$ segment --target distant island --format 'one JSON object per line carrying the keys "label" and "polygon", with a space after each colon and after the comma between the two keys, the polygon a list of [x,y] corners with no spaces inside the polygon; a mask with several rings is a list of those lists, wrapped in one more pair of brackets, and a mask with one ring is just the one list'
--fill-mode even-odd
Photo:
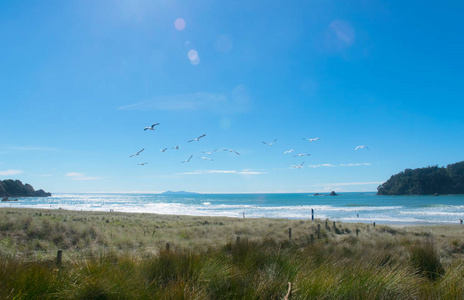
{"label": "distant island", "polygon": [[0,181],[0,197],[4,199],[8,199],[8,197],[46,197],[51,196],[51,193],[48,193],[41,189],[36,191],[30,184],[24,184],[19,180],[6,179],[6,180]]}
{"label": "distant island", "polygon": [[377,188],[377,195],[428,195],[451,194],[464,194],[464,161],[452,164],[451,164],[446,167],[430,166],[425,168],[411,169],[405,169],[404,171],[394,175],[388,180]]}
{"label": "distant island", "polygon": [[188,195],[199,194],[194,192],[180,191],[165,191],[167,192],[163,192],[162,195]]}

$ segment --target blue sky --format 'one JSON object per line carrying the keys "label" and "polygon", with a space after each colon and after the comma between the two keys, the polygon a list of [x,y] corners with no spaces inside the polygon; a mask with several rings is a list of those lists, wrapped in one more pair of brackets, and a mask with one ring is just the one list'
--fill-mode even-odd
{"label": "blue sky", "polygon": [[[0,179],[18,179],[51,192],[158,192],[173,190],[219,193],[278,192],[373,191],[392,175],[405,169],[437,165],[443,166],[463,160],[464,58],[463,21],[464,3],[457,1],[237,1],[116,0],[112,1],[3,1],[0,5],[0,98],[1,104]],[[226,148],[239,152],[218,151],[209,156],[201,152]],[[143,130],[155,122],[161,123],[154,131]],[[207,135],[198,141],[186,142],[203,134]],[[354,150],[358,145],[367,145],[368,149]],[[311,143],[302,138],[320,138]],[[293,157],[301,152],[312,156]],[[144,148],[139,156],[129,157]],[[262,144],[276,140],[272,146]],[[301,168],[291,167],[305,162]],[[179,144],[179,150],[169,149]],[[208,156],[212,161],[198,158]]]}

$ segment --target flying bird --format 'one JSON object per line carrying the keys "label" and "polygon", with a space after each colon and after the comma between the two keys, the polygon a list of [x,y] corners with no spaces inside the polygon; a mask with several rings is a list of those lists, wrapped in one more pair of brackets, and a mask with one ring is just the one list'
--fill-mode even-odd
{"label": "flying bird", "polygon": [[189,141],[187,142],[199,141],[199,139],[204,137],[207,135],[205,134],[202,135],[195,139]]}
{"label": "flying bird", "polygon": [[[171,149],[175,149],[178,150],[179,149],[179,145],[178,145],[174,147],[171,147]],[[163,152],[164,152],[164,151],[163,150]]]}
{"label": "flying bird", "polygon": [[132,155],[129,157],[137,156],[142,152],[144,151],[144,147],[143,149]]}
{"label": "flying bird", "polygon": [[147,162],[143,162],[145,163],[141,163],[137,164],[142,166],[148,164]]}
{"label": "flying bird", "polygon": [[293,149],[290,150],[286,151],[285,150],[284,154],[288,154],[293,152],[295,150]]}
{"label": "flying bird", "polygon": [[267,145],[272,146],[274,142],[276,142],[277,139],[276,139],[270,143],[264,142],[265,141],[261,142]]}
{"label": "flying bird", "polygon": [[357,146],[355,149],[355,150],[362,149],[364,148],[369,149],[366,145],[359,145],[361,146]]}
{"label": "flying bird", "polygon": [[149,130],[155,130],[155,126],[160,125],[160,123],[155,123],[150,126],[152,127],[146,127],[145,126],[144,131]]}
{"label": "flying bird", "polygon": [[209,155],[210,155],[218,150],[219,149],[216,149],[210,152],[208,152],[202,151],[202,153]]}
{"label": "flying bird", "polygon": [[234,153],[238,155],[239,155],[241,154],[236,151],[232,149],[222,149],[222,151],[226,151]]}
{"label": "flying bird", "polygon": [[300,157],[305,156],[309,156],[312,154],[301,153],[299,154],[294,155],[294,157],[298,157],[299,156]]}
{"label": "flying bird", "polygon": [[294,168],[302,169],[300,168],[303,166],[304,162],[304,160],[301,164],[297,165],[290,165]]}
{"label": "flying bird", "polygon": [[308,140],[310,142],[316,141],[320,139],[318,138],[303,138],[304,140]]}
{"label": "flying bird", "polygon": [[165,152],[168,148],[163,148],[165,149],[160,149],[161,152]]}
{"label": "flying bird", "polygon": [[192,154],[187,160],[180,162],[183,163],[188,163],[193,156]]}

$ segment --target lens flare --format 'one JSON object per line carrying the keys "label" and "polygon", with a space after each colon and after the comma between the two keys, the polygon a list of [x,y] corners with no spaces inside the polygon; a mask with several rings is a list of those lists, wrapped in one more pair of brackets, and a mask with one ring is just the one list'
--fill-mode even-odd
{"label": "lens flare", "polygon": [[181,31],[185,29],[186,25],[186,23],[184,19],[180,18],[179,18],[175,20],[174,25],[177,30]]}
{"label": "lens flare", "polygon": [[193,49],[188,52],[188,57],[192,64],[193,65],[198,65],[200,63],[200,59],[197,51]]}

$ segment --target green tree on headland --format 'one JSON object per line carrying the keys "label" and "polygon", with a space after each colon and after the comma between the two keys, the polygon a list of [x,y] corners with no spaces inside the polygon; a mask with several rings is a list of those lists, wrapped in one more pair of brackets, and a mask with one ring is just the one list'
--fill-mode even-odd
{"label": "green tree on headland", "polygon": [[405,169],[404,171],[394,175],[388,180],[377,188],[378,192],[377,195],[422,195],[445,194],[464,194],[464,161],[453,164],[451,164],[446,167],[430,166],[425,168],[411,169]]}

